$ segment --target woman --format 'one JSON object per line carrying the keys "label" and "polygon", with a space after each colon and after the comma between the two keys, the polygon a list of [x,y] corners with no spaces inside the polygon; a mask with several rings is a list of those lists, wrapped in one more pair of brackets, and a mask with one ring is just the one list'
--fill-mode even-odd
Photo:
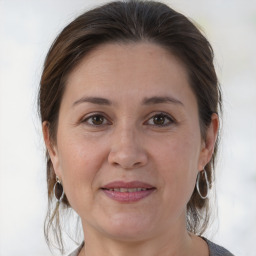
{"label": "woman", "polygon": [[212,185],[219,124],[219,112],[221,108],[221,96],[213,63],[213,54],[210,44],[194,25],[185,17],[161,3],[145,1],[127,1],[110,3],[85,13],[69,24],[56,39],[47,56],[41,80],[39,99],[44,138],[47,149],[47,174],[49,205],[48,216],[46,220],[46,238],[49,243],[48,234],[52,228],[62,248],[61,233],[59,218],[61,207],[74,209],[81,218],[84,236],[84,243],[70,255],[86,256],[95,255],[197,255],[233,255],[225,249],[200,236],[206,229],[209,217],[208,192]]}

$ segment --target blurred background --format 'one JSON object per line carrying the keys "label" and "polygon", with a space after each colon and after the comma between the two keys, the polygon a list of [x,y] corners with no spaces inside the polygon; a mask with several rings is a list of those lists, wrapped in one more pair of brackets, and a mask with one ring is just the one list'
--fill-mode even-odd
{"label": "blurred background", "polygon": [[[107,1],[72,0],[0,0],[0,256],[16,256],[25,255],[50,256],[51,254],[45,243],[43,235],[43,223],[47,205],[44,150],[40,124],[38,119],[36,102],[38,86],[44,58],[53,40],[63,27],[84,11]],[[219,163],[216,172],[217,201],[214,207],[218,212],[214,219],[213,227],[207,232],[207,237],[224,246],[238,256],[255,256],[256,226],[256,47],[256,0],[168,0],[164,2],[194,20],[202,29],[214,48],[216,58],[215,62],[223,92],[224,104],[224,113],[221,146],[219,157]],[[76,245],[70,243],[69,247],[71,251]]]}

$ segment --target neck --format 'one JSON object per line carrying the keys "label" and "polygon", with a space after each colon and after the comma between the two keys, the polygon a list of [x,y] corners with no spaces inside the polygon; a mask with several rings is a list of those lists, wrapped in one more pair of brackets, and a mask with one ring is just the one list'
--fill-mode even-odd
{"label": "neck", "polygon": [[201,253],[197,254],[193,254],[198,250],[195,250],[193,241],[194,237],[189,234],[186,229],[185,226],[181,229],[180,227],[174,226],[165,230],[164,232],[158,233],[151,237],[146,237],[140,240],[133,241],[131,240],[114,237],[107,236],[98,231],[83,223],[84,232],[85,236],[85,245],[79,256],[94,256],[98,255],[105,256],[132,256],[136,255],[145,256],[182,256],[201,255]]}

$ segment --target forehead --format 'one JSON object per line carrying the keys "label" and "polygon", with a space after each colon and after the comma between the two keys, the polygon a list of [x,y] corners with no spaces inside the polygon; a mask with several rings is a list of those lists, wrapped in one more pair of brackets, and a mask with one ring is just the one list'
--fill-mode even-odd
{"label": "forehead", "polygon": [[188,91],[192,92],[188,83],[187,71],[181,61],[168,51],[161,46],[151,43],[135,43],[119,44],[115,43],[102,45],[85,56],[76,68],[69,74],[66,84],[66,94],[70,95],[72,98],[79,94],[84,93],[90,96],[95,93],[100,94],[109,94],[109,97],[128,97],[130,93],[137,96],[143,93],[145,97],[151,97],[151,93],[165,94],[170,90],[173,94]]}
{"label": "forehead", "polygon": [[[101,45],[87,54],[75,68],[68,77],[68,81],[76,76],[85,69],[88,71],[98,71],[99,67],[103,73],[106,70],[107,66],[106,65],[103,70],[101,64],[105,65],[106,63],[111,64],[116,64],[115,69],[123,71],[127,67],[132,71],[142,67],[142,66],[149,69],[151,68],[155,69],[156,65],[162,67],[167,64],[166,68],[175,70],[179,69],[186,73],[185,65],[174,55],[169,51],[157,44],[146,42],[136,42],[134,43],[110,43]],[[133,63],[133,70],[130,65],[132,59]],[[108,68],[110,68],[109,64]]]}

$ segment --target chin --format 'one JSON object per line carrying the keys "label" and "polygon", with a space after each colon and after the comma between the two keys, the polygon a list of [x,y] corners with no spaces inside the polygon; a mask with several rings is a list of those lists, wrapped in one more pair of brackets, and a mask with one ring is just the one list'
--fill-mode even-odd
{"label": "chin", "polygon": [[152,219],[148,217],[148,218],[144,215],[138,216],[138,214],[128,214],[130,215],[124,214],[118,214],[108,219],[107,225],[104,225],[103,229],[105,234],[106,233],[113,238],[117,240],[128,241],[137,241],[142,240],[148,236],[149,236],[150,232],[152,229],[153,220]]}

